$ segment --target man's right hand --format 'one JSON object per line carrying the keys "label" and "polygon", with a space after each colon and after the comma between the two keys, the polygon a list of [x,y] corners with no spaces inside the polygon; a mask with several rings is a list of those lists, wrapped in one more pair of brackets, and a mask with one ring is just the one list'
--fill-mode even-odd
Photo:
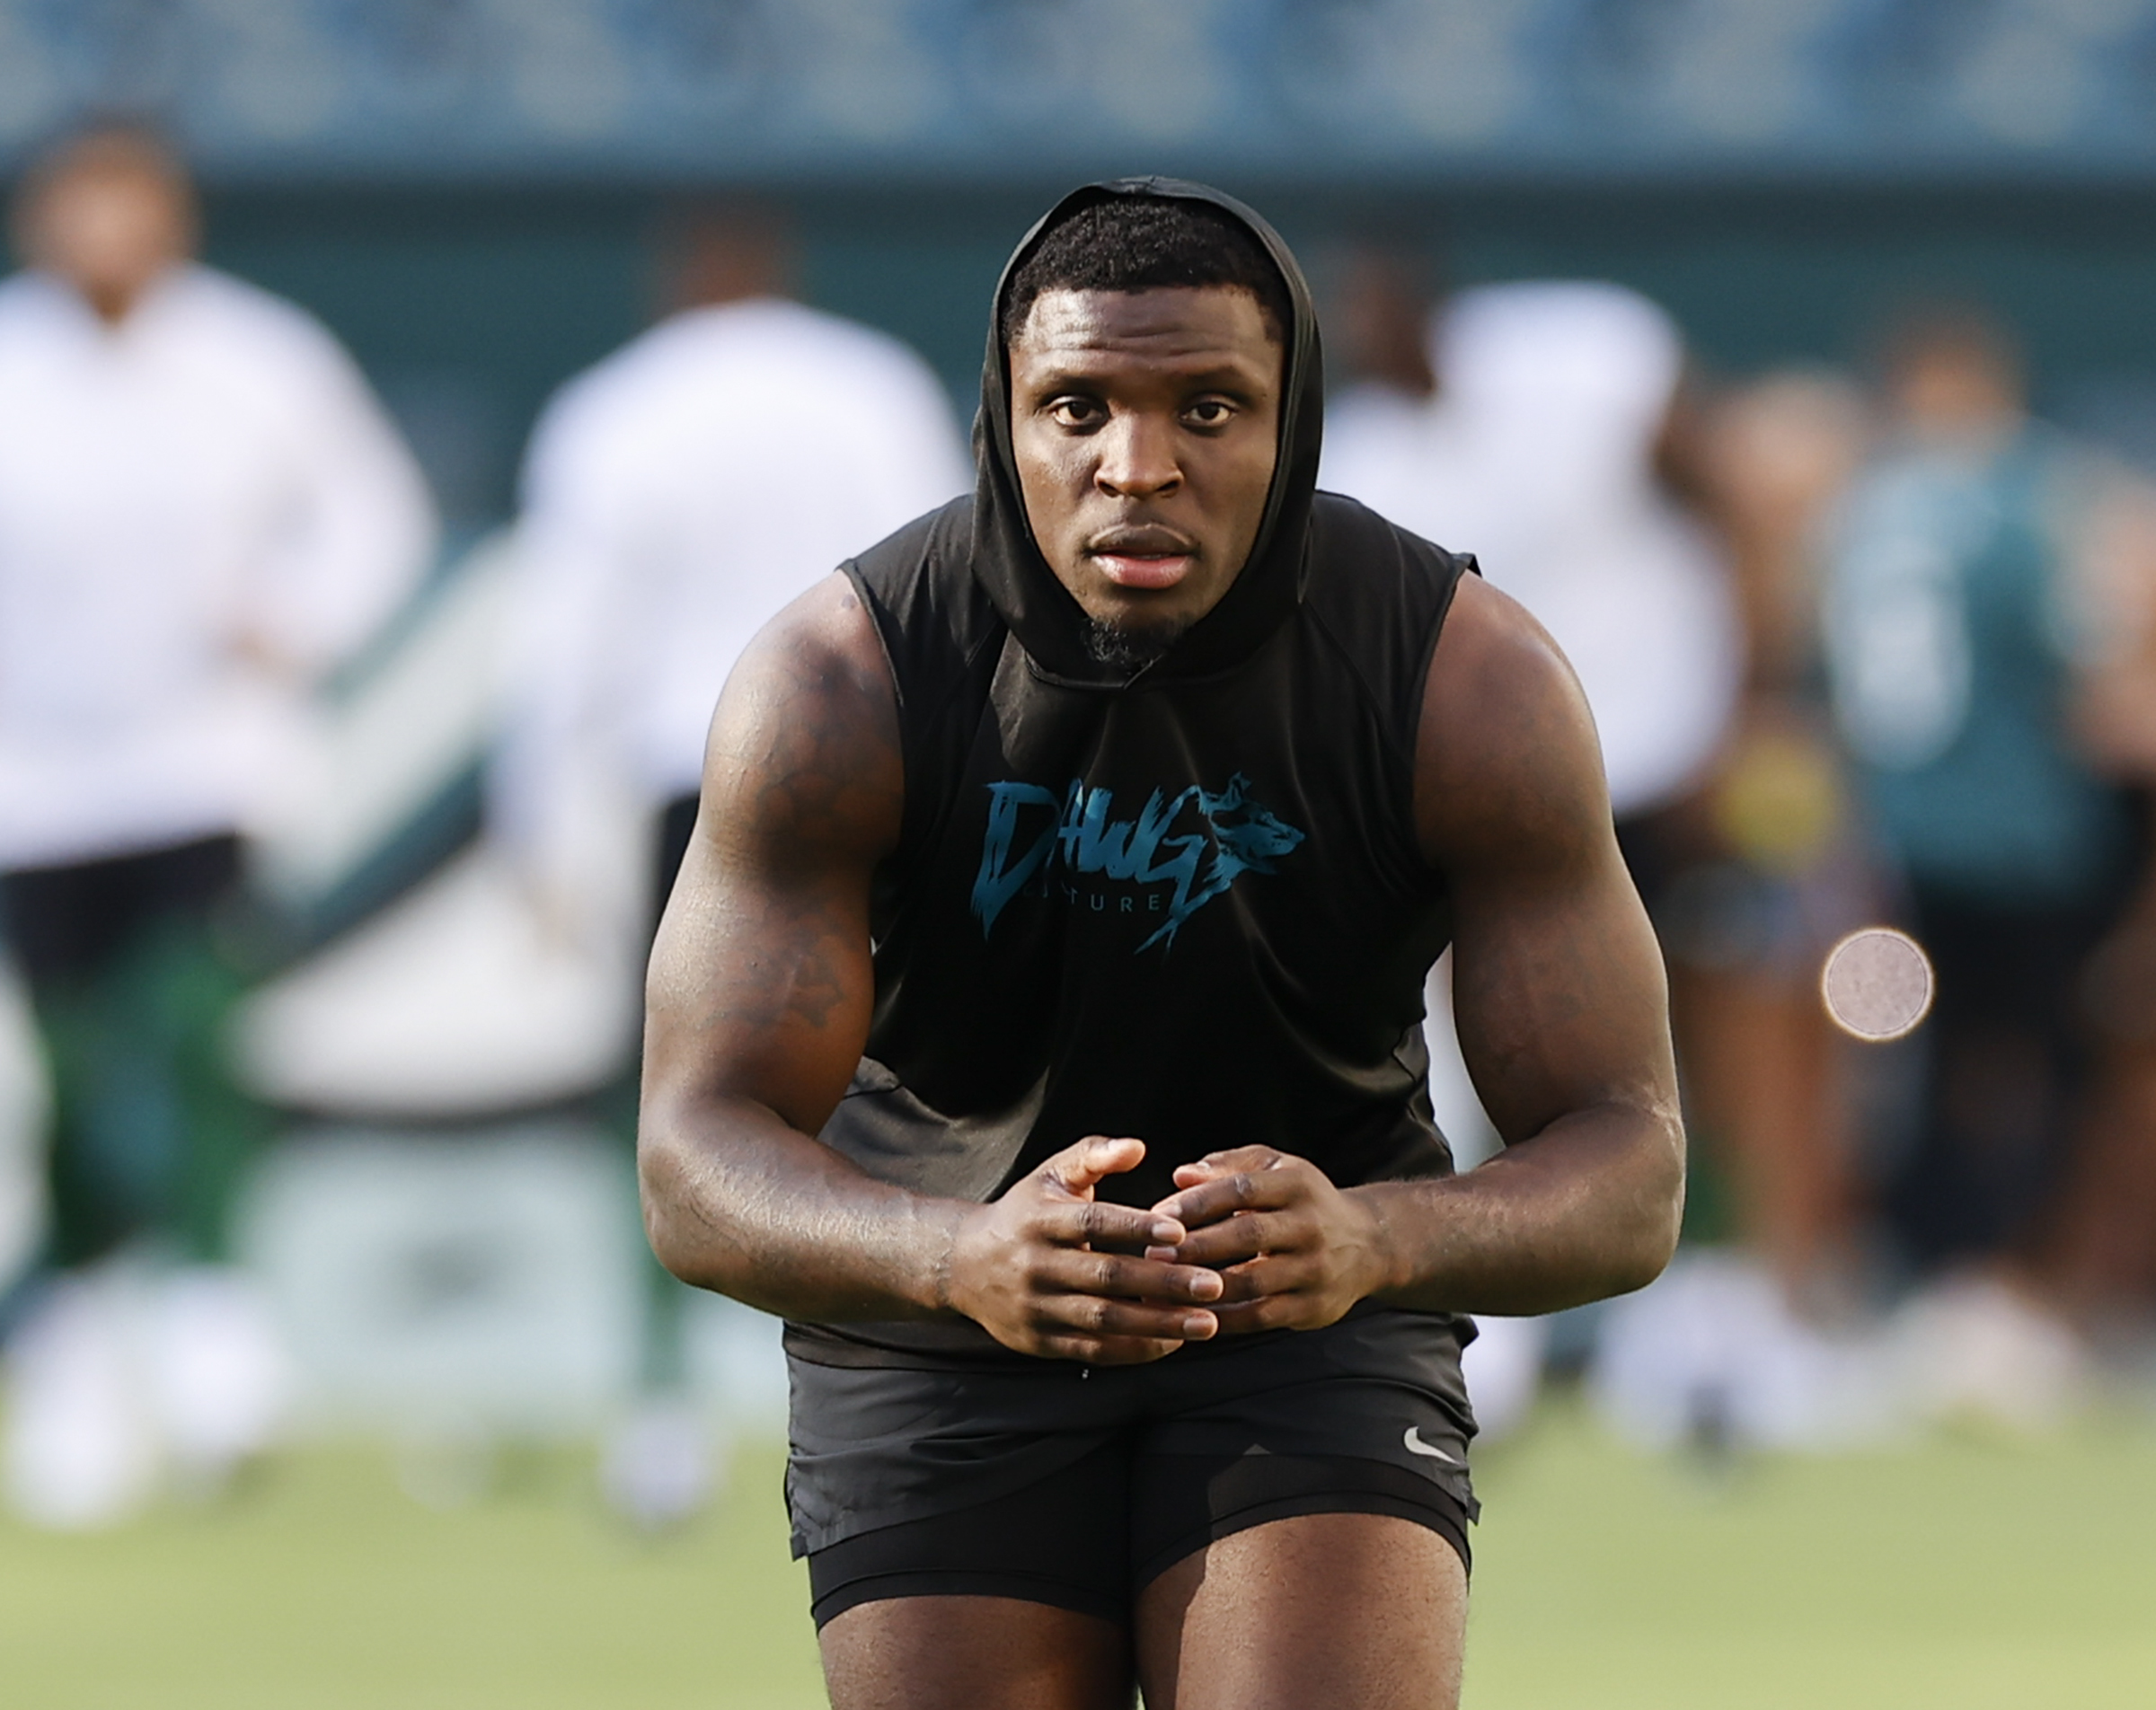
{"label": "man's right hand", "polygon": [[1159,1359],[1189,1341],[1207,1339],[1218,1330],[1217,1318],[1200,1303],[1217,1300],[1224,1285],[1213,1269],[1144,1258],[1144,1248],[1179,1246],[1187,1234],[1180,1223],[1153,1212],[1101,1202],[1093,1194],[1101,1178],[1136,1168],[1146,1150],[1140,1140],[1094,1138],[1080,1141],[1053,1157],[995,1201],[968,1212],[957,1230],[941,1282],[944,1303],[978,1322],[1002,1344],[1021,1353],[1102,1364],[1138,1363]]}

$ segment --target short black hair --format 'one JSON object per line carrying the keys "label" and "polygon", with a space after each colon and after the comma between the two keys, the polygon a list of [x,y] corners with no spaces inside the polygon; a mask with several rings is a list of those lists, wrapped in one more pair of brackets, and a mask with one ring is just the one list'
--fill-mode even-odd
{"label": "short black hair", "polygon": [[999,331],[1006,349],[1024,325],[1038,297],[1052,290],[1137,292],[1154,288],[1224,286],[1248,291],[1254,296],[1273,337],[1285,348],[1288,343],[1294,312],[1284,275],[1254,233],[1225,211],[1201,201],[1131,194],[1090,202],[1045,233],[1013,274],[1003,303]]}

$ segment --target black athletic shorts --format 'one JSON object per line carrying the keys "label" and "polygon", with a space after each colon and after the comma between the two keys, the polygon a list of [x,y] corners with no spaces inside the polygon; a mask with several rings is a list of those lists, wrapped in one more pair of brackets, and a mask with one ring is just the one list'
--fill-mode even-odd
{"label": "black athletic shorts", "polygon": [[1053,1360],[985,1367],[826,1364],[790,1344],[792,1450],[786,1479],[795,1556],[807,1556],[817,1626],[855,1605],[893,1597],[979,1594],[1012,1597],[1126,1621],[1135,1595],[1161,1573],[1208,1543],[1276,1519],[1317,1512],[1370,1512],[1404,1517],[1438,1532],[1468,1561],[1467,1523],[1479,1513],[1465,1463],[1473,1426],[1458,1365],[1466,1321],[1415,1312],[1365,1309],[1321,1331],[1274,1334],[1188,1348],[1147,1366],[1089,1368]]}

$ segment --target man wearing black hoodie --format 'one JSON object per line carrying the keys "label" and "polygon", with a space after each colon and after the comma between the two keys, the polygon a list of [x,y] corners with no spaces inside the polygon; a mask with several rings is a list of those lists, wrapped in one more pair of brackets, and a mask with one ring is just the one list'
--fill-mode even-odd
{"label": "man wearing black hoodie", "polygon": [[[1136,179],[1074,191],[1022,242],[998,289],[976,433],[977,491],[880,543],[781,615],[736,668],[714,719],[699,823],[653,958],[641,1160],[649,1229],[670,1269],[786,1318],[794,1400],[788,1497],[835,1706],[1113,1706],[1230,1707],[1455,1704],[1465,1604],[1470,1417],[1457,1360],[1471,1312],[1537,1313],[1640,1286],[1667,1260],[1681,1201],[1682,1148],[1657,948],[1616,851],[1592,727],[1568,667],[1533,621],[1451,555],[1315,487],[1322,393],[1316,324],[1300,270],[1270,227],[1230,198],[1176,181]],[[1429,1115],[1419,1027],[1423,974],[1449,941],[1466,1059],[1509,1150],[1459,1177]]]}

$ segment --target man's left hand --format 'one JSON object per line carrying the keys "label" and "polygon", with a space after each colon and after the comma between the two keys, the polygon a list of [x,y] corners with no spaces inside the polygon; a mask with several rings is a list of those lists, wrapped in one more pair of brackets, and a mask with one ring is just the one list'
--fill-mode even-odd
{"label": "man's left hand", "polygon": [[1188,1233],[1179,1247],[1149,1249],[1146,1257],[1217,1269],[1226,1283],[1222,1299],[1209,1304],[1223,1334],[1283,1328],[1312,1329],[1336,1322],[1361,1300],[1384,1285],[1389,1270],[1383,1229],[1372,1206],[1337,1187],[1310,1161],[1262,1146],[1228,1150],[1177,1168],[1173,1177],[1179,1191],[1154,1206],[1155,1214],[1182,1222]]}

